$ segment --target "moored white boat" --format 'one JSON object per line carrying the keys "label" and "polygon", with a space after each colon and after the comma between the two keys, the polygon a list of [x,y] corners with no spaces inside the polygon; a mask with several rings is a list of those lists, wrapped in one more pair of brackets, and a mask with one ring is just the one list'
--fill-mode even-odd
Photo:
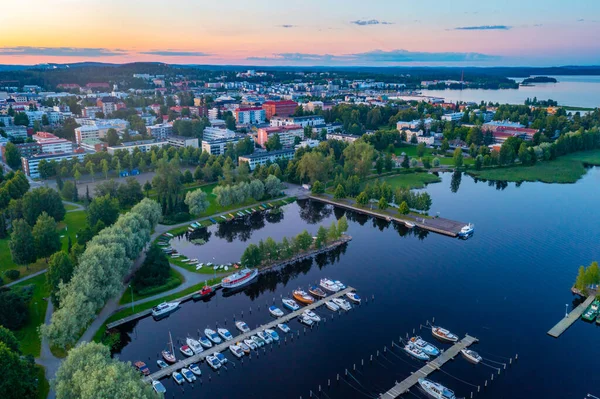
{"label": "moored white boat", "polygon": [[213,330],[209,328],[208,328],[204,330],[204,332],[207,338],[211,341],[216,344],[220,344],[222,341],[218,334]]}
{"label": "moored white boat", "polygon": [[415,224],[411,222],[405,221],[404,223],[407,228],[411,229],[415,227],[416,226]]}
{"label": "moored white boat", "polygon": [[308,326],[312,326],[314,323],[315,322],[311,319],[305,316],[301,316],[300,315],[299,320],[302,324],[304,324]]}
{"label": "moored white boat", "polygon": [[272,316],[277,317],[282,317],[284,314],[284,312],[276,306],[273,305],[269,307],[269,311]]}
{"label": "moored white boat", "polygon": [[253,335],[252,337],[251,335],[251,339],[256,343],[257,347],[261,347],[265,345],[266,344],[264,340],[258,336],[257,335]]}
{"label": "moored white boat", "polygon": [[234,288],[245,285],[257,277],[258,273],[257,269],[243,269],[227,277],[222,280],[221,284],[223,288]]}
{"label": "moored white boat", "polygon": [[200,344],[205,348],[210,348],[212,347],[212,343],[208,338],[204,336],[200,336],[198,340],[199,340]]}
{"label": "moored white boat", "polygon": [[482,360],[482,357],[476,352],[472,350],[466,348],[461,350],[461,353],[467,360],[477,364]]}
{"label": "moored white boat", "polygon": [[169,367],[168,366],[168,364],[164,361],[160,359],[158,359],[156,363],[157,363],[158,367],[162,369],[163,368]]}
{"label": "moored white boat", "polygon": [[166,389],[163,384],[159,381],[155,380],[152,381],[152,386],[155,392],[159,394],[164,393],[166,393]]}
{"label": "moored white boat", "polygon": [[152,309],[152,316],[154,317],[158,317],[163,316],[177,309],[180,303],[178,302],[163,302]]}
{"label": "moored white boat", "polygon": [[347,288],[346,285],[344,285],[341,281],[337,280],[334,281],[334,282],[337,286],[339,289],[340,290],[346,289]]}
{"label": "moored white boat", "polygon": [[250,349],[255,350],[259,347],[258,346],[256,342],[254,340],[250,339],[245,339],[244,342]]}
{"label": "moored white boat", "polygon": [[259,331],[257,334],[258,336],[268,344],[272,343],[273,342],[273,338],[270,335],[263,331]]}
{"label": "moored white boat", "polygon": [[186,368],[182,368],[181,371],[182,376],[190,383],[191,383],[196,380],[196,376],[188,369]]}
{"label": "moored white boat", "polygon": [[414,344],[410,343],[404,346],[405,353],[406,352],[410,355],[420,360],[426,361],[430,358],[428,354],[427,354],[423,351],[415,346]]}
{"label": "moored white boat", "polygon": [[237,345],[230,345],[229,348],[232,353],[233,354],[237,357],[240,358],[244,356],[244,353],[241,348]]}
{"label": "moored white boat", "polygon": [[198,340],[196,340],[190,337],[189,337],[187,338],[186,339],[186,344],[190,347],[192,351],[196,354],[203,352],[204,349]]}
{"label": "moored white boat", "polygon": [[361,299],[359,295],[354,292],[348,292],[347,294],[346,292],[346,297],[351,301],[357,304],[359,304],[361,303]]}
{"label": "moored white boat", "polygon": [[189,370],[193,373],[198,376],[200,376],[202,373],[198,365],[194,363],[193,363],[189,365]]}
{"label": "moored white boat", "polygon": [[418,348],[430,356],[438,356],[440,353],[439,349],[435,346],[424,340],[419,336],[418,336],[410,338],[410,342],[413,344]]}
{"label": "moored white boat", "polygon": [[309,318],[315,322],[320,322],[321,320],[320,316],[317,315],[317,314],[310,310],[307,310],[302,313],[302,316],[308,317]]}
{"label": "moored white boat", "polygon": [[186,356],[190,357],[194,355],[194,353],[192,349],[187,345],[184,345],[180,347],[180,352]]}
{"label": "moored white boat", "polygon": [[338,305],[331,301],[326,301],[325,304],[326,307],[332,311],[336,312],[340,310],[340,308]]}
{"label": "moored white boat", "polygon": [[469,223],[461,228],[460,232],[457,234],[461,237],[467,237],[473,234],[474,232],[474,224]]}
{"label": "moored white boat", "polygon": [[214,354],[213,355],[218,359],[221,364],[224,364],[228,362],[228,360],[224,355],[219,352],[214,352]]}
{"label": "moored white boat", "polygon": [[342,309],[347,311],[351,309],[351,306],[349,302],[341,298],[334,298],[332,301]]}
{"label": "moored white boat", "polygon": [[221,366],[221,364],[217,357],[213,355],[210,355],[205,358],[208,365],[214,370],[216,370],[220,368]]}
{"label": "moored white boat", "polygon": [[223,328],[218,328],[217,331],[218,333],[224,340],[229,341],[233,339],[233,337],[231,333],[227,329]]}
{"label": "moored white boat", "polygon": [[274,330],[270,329],[266,329],[265,332],[266,334],[270,335],[273,340],[275,341],[279,341],[279,334]]}
{"label": "moored white boat", "polygon": [[296,302],[291,299],[287,298],[283,298],[282,300],[284,307],[288,308],[289,310],[294,311],[298,310],[300,307]]}
{"label": "moored white boat", "polygon": [[431,396],[436,399],[455,399],[456,397],[453,391],[449,389],[438,383],[436,383],[428,379],[423,378],[419,378],[418,381],[419,384],[424,391]]}
{"label": "moored white boat", "polygon": [[289,326],[286,325],[288,324],[281,323],[276,326],[283,332],[286,333],[290,332],[290,330]]}
{"label": "moored white boat", "polygon": [[237,329],[239,330],[243,333],[249,332],[250,330],[249,326],[243,321],[237,321],[235,324]]}
{"label": "moored white boat", "polygon": [[172,373],[172,377],[175,382],[180,385],[183,384],[184,380],[183,376],[178,372],[176,371]]}
{"label": "moored white boat", "polygon": [[333,281],[326,278],[324,278],[320,280],[320,286],[327,291],[334,292],[338,292],[340,289]]}
{"label": "moored white boat", "polygon": [[242,341],[240,341],[236,343],[237,347],[238,345],[244,353],[245,354],[250,354],[251,350],[251,348]]}
{"label": "moored white boat", "polygon": [[457,336],[449,331],[441,327],[436,326],[432,326],[432,332],[433,336],[443,341],[453,343],[458,341],[458,336]]}

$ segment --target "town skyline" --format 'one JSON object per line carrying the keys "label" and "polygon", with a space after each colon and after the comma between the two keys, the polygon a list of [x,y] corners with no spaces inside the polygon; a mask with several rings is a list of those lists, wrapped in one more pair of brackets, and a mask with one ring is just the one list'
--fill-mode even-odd
{"label": "town skyline", "polygon": [[20,28],[19,3],[6,4],[0,18],[0,64],[71,63],[89,61],[113,63],[145,62],[149,61],[176,64],[328,66],[400,66],[404,65],[513,66],[600,65],[600,44],[594,39],[600,35],[600,12],[600,2],[580,0],[568,5],[553,1],[532,0],[526,3],[508,0],[501,8],[497,5],[465,0],[435,5],[380,1],[365,3],[356,1],[323,3],[309,0],[290,9],[289,5],[275,4],[262,0],[249,3],[234,2],[233,6],[225,8],[215,2],[183,0],[170,5],[167,11],[159,1],[135,2],[57,0],[53,2],[30,0],[27,22],[38,28],[24,31]]}

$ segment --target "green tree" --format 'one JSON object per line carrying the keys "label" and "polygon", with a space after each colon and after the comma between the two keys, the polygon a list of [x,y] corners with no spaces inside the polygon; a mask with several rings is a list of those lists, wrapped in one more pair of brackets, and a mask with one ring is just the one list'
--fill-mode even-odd
{"label": "green tree", "polygon": [[362,191],[356,198],[357,205],[358,204],[362,206],[366,206],[367,205],[369,201],[369,197],[366,192]]}
{"label": "green tree", "polygon": [[272,151],[279,150],[283,148],[283,146],[281,142],[279,134],[274,134],[270,136],[265,144],[265,149],[266,147],[267,151]]}
{"label": "green tree", "polygon": [[388,208],[389,205],[385,197],[381,197],[378,203],[378,207],[380,210],[384,210]]}
{"label": "green tree", "polygon": [[400,204],[399,209],[399,213],[403,215],[405,215],[409,213],[410,211],[410,209],[406,201],[404,201]]}
{"label": "green tree", "polygon": [[334,198],[337,199],[342,199],[346,197],[346,193],[344,187],[340,184],[339,183],[335,190],[334,194]]}
{"label": "green tree", "polygon": [[426,147],[425,143],[422,142],[417,145],[417,156],[420,158],[424,156]]}
{"label": "green tree", "polygon": [[111,128],[107,131],[106,135],[106,139],[108,146],[113,147],[117,145],[119,141],[119,137],[117,132],[115,129]]}
{"label": "green tree", "polygon": [[149,287],[157,287],[166,283],[170,276],[171,268],[168,260],[164,252],[157,245],[152,245],[147,253],[141,268],[136,272],[132,281],[133,290],[138,293]]}
{"label": "green tree", "polygon": [[56,308],[60,306],[58,295],[60,284],[67,284],[71,279],[74,269],[74,264],[70,256],[65,252],[59,251],[51,255],[48,266],[48,270],[46,273],[46,281],[50,289],[51,295],[51,299]]}
{"label": "green tree", "polygon": [[483,156],[481,155],[477,155],[475,159],[475,161],[474,165],[476,170],[481,170],[483,165]]}
{"label": "green tree", "polygon": [[380,156],[376,158],[375,166],[377,173],[377,174],[381,174],[383,172],[384,166],[384,161],[382,157]]}
{"label": "green tree", "polygon": [[320,226],[317,232],[317,234],[315,242],[315,247],[320,249],[327,241],[328,231],[325,227],[321,226]]}
{"label": "green tree", "polygon": [[101,162],[101,166],[102,172],[106,180],[108,178],[109,166],[107,159],[103,159]]}
{"label": "green tree", "polygon": [[71,181],[69,180],[64,183],[61,191],[61,195],[64,199],[68,201],[72,201],[75,195],[75,191],[77,190],[75,184]]}
{"label": "green tree", "polygon": [[325,188],[323,184],[319,181],[318,180],[314,182],[311,188],[311,192],[314,194],[322,194],[325,192]]}
{"label": "green tree", "polygon": [[298,234],[295,238],[295,243],[297,247],[301,250],[305,251],[305,250],[309,249],[312,244],[312,237],[305,229],[302,233]]}
{"label": "green tree", "polygon": [[34,243],[33,235],[30,227],[25,220],[21,219],[13,220],[12,227],[12,232],[9,244],[9,246],[13,262],[19,265],[28,265],[36,261],[36,255],[34,250],[32,250],[32,243]]}
{"label": "green tree", "polygon": [[423,157],[425,158],[422,158],[423,167],[426,169],[432,168],[431,167],[431,158],[427,157]]}
{"label": "green tree", "polygon": [[327,235],[328,241],[333,241],[337,240],[340,236],[342,232],[339,232],[336,224],[333,220],[330,226],[327,230]]}
{"label": "green tree", "polygon": [[[22,353],[18,349],[12,349],[7,343],[0,341],[0,372],[3,376],[0,380],[0,391],[3,399],[14,399],[33,398],[37,396],[37,374],[33,357],[29,356],[22,356]],[[12,341],[14,337],[8,337],[7,341]],[[4,333],[8,335],[8,330]]]}
{"label": "green tree", "polygon": [[388,172],[392,171],[392,170],[394,166],[393,158],[391,153],[387,153],[385,156],[384,165],[386,171]]}
{"label": "green tree", "polygon": [[412,134],[411,136],[410,143],[413,144],[417,144],[418,142],[417,136],[416,134]]}
{"label": "green tree", "polygon": [[25,301],[26,296],[24,291],[12,290],[0,291],[0,326],[4,326],[11,330],[18,330],[25,325],[29,317],[27,304]]}
{"label": "green tree", "polygon": [[210,204],[207,194],[201,189],[194,190],[196,191],[187,192],[184,203],[189,207],[189,212],[194,215],[198,215],[206,211]]}
{"label": "green tree", "polygon": [[348,223],[347,218],[344,214],[338,221],[338,231],[340,234],[345,233],[348,229]]}
{"label": "green tree", "polygon": [[432,162],[433,167],[437,168],[438,167],[439,167],[441,163],[439,158],[435,157]]}
{"label": "green tree", "polygon": [[60,249],[61,245],[60,237],[56,227],[56,221],[45,212],[43,212],[38,218],[33,228],[32,233],[33,235],[36,258],[45,258],[47,263],[49,257]]}
{"label": "green tree", "polygon": [[454,150],[453,157],[453,162],[455,167],[458,168],[462,167],[463,163],[463,156],[461,148],[457,148]]}
{"label": "green tree", "polygon": [[409,159],[408,155],[405,155],[401,164],[402,167],[408,169],[410,166]]}
{"label": "green tree", "polygon": [[370,173],[372,166],[374,154],[374,147],[367,143],[361,141],[357,141],[343,149],[344,165],[344,170],[348,176],[356,175],[361,179],[363,179]]}
{"label": "green tree", "polygon": [[105,226],[110,226],[116,221],[119,215],[119,204],[117,198],[112,198],[108,195],[93,198],[87,210],[88,214],[87,217],[89,226],[95,226],[101,220]]}
{"label": "green tree", "polygon": [[448,139],[444,138],[442,142],[441,149],[442,152],[445,153],[450,149],[450,145],[449,144]]}
{"label": "green tree", "polygon": [[259,265],[262,261],[262,255],[260,249],[254,244],[250,244],[243,253],[241,258],[241,262],[244,267],[255,267]]}
{"label": "green tree", "polygon": [[15,352],[19,352],[19,342],[12,332],[8,329],[0,325],[0,343],[4,343],[11,351]]}
{"label": "green tree", "polygon": [[20,168],[21,164],[21,154],[19,149],[16,145],[9,141],[5,146],[4,154],[6,161],[9,167],[16,169]]}
{"label": "green tree", "polygon": [[283,189],[283,186],[280,179],[273,175],[269,175],[266,179],[264,183],[265,189],[266,194],[272,197],[275,197],[279,195]]}

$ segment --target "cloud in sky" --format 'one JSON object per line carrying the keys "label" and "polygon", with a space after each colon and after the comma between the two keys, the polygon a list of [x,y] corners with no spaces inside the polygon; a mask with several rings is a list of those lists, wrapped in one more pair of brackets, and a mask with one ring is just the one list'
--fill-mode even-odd
{"label": "cloud in sky", "polygon": [[469,26],[457,27],[453,29],[456,30],[468,30],[466,31],[475,30],[508,30],[512,29],[512,26],[504,25],[484,25],[480,26]]}
{"label": "cloud in sky", "polygon": [[173,56],[180,57],[201,57],[210,56],[211,54],[203,52],[195,51],[191,51],[169,50],[153,50],[151,51],[138,52],[139,54],[148,55],[160,56],[169,57]]}
{"label": "cloud in sky", "polygon": [[247,60],[252,61],[258,61],[311,64],[325,65],[342,63],[355,65],[376,64],[387,64],[421,62],[427,63],[444,62],[475,62],[496,61],[502,59],[499,56],[476,53],[446,52],[413,52],[399,49],[390,51],[376,50],[366,52],[342,55],[299,53],[279,53],[269,57],[248,57]]}
{"label": "cloud in sky", "polygon": [[69,57],[103,57],[120,56],[128,54],[125,50],[118,49],[96,48],[57,47],[41,47],[19,46],[13,47],[0,47],[0,55],[27,56],[46,56]]}
{"label": "cloud in sky", "polygon": [[368,20],[360,20],[350,21],[351,24],[354,24],[359,26],[380,25],[390,25],[395,24],[392,22],[382,21],[375,19],[372,19]]}

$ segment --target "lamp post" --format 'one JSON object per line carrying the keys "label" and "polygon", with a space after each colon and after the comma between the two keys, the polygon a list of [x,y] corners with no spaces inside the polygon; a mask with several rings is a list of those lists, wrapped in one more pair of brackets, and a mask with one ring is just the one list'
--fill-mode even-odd
{"label": "lamp post", "polygon": [[132,285],[130,283],[129,286],[131,293],[131,299],[132,303],[131,301],[132,312],[134,312],[134,308],[133,293]]}
{"label": "lamp post", "polygon": [[565,304],[565,317],[568,317],[568,304]]}

